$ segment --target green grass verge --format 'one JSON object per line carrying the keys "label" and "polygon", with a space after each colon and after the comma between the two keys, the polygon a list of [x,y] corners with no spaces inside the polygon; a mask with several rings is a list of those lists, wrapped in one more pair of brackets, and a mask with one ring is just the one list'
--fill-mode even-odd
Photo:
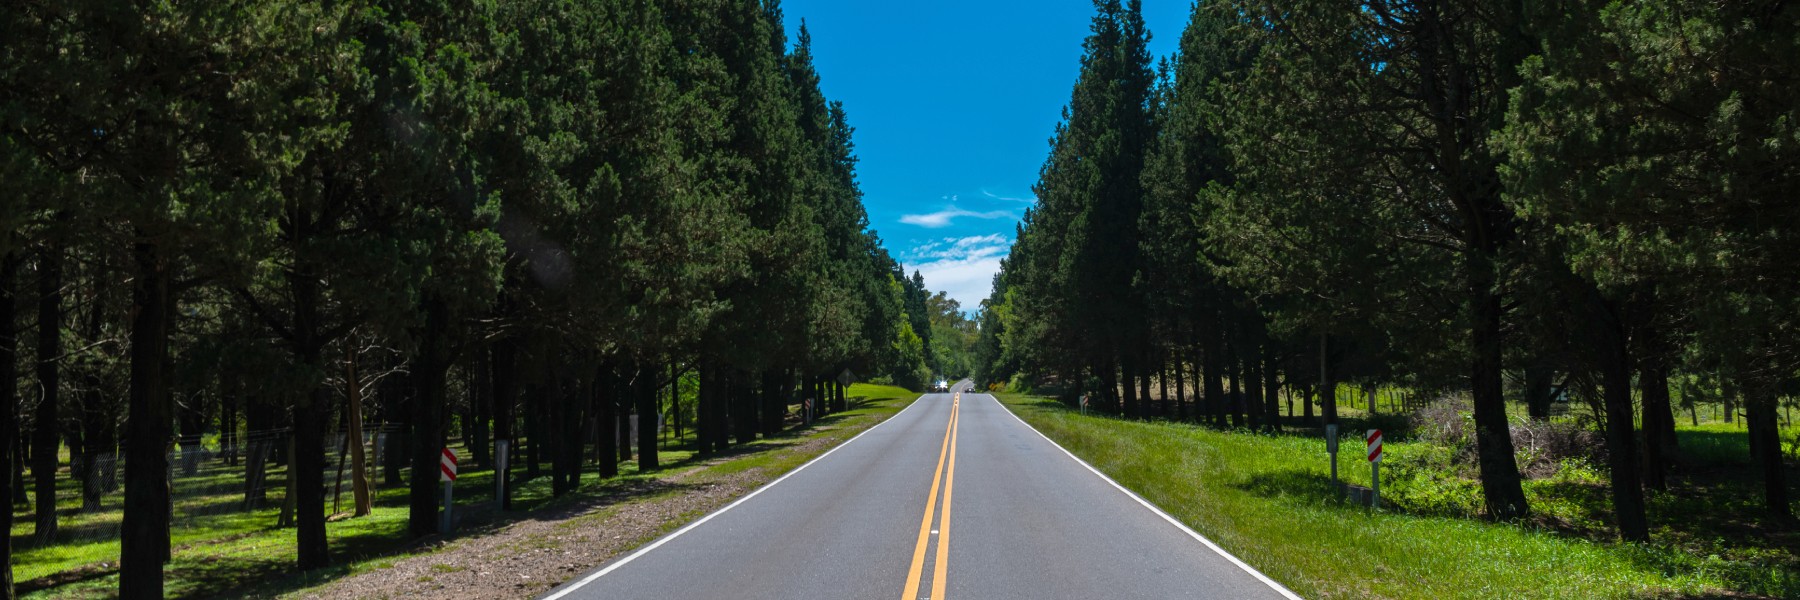
{"label": "green grass verge", "polygon": [[[294,528],[276,526],[285,470],[270,466],[268,500],[263,509],[241,510],[243,467],[227,467],[209,459],[191,476],[176,468],[174,486],[173,559],[165,569],[166,595],[170,598],[279,595],[312,588],[346,576],[388,566],[402,557],[435,551],[436,545],[422,545],[406,536],[408,491],[404,486],[380,486],[381,470],[371,472],[377,482],[372,515],[328,521],[333,567],[301,574],[291,570],[296,557]],[[659,455],[665,469],[654,473],[638,473],[635,461],[622,462],[620,477],[598,481],[592,464],[585,469],[581,490],[554,498],[548,476],[516,483],[513,512],[491,513],[494,471],[474,468],[465,460],[456,485],[456,505],[471,515],[456,537],[479,536],[532,513],[609,495],[622,495],[622,501],[646,501],[671,492],[627,493],[635,484],[701,467],[701,477],[760,469],[771,479],[829,450],[799,451],[794,448],[817,438],[854,434],[898,412],[919,395],[898,387],[855,384],[849,389],[852,409],[817,421],[813,426],[737,448],[723,459],[703,463],[694,456],[691,433],[680,439],[669,439]],[[80,511],[79,487],[66,475],[66,460],[58,491],[59,533],[53,544],[37,544],[31,511],[15,508],[13,572],[24,598],[80,598],[116,596],[122,493],[107,494],[99,510]],[[663,533],[702,515],[686,515],[664,526]],[[341,510],[349,511],[352,503],[347,474]],[[461,456],[470,456],[460,444],[453,444]],[[525,471],[515,466],[515,478]]]}
{"label": "green grass verge", "polygon": [[[1734,524],[1689,524],[1702,512],[1727,519],[1759,497],[1743,493],[1724,506],[1708,505],[1742,490],[1730,487],[1700,496],[1661,494],[1652,497],[1652,521],[1660,524],[1654,544],[1620,544],[1541,521],[1520,525],[1495,524],[1469,517],[1468,498],[1478,498],[1478,487],[1455,474],[1427,469],[1440,449],[1422,443],[1388,442],[1383,493],[1395,506],[1386,511],[1343,504],[1329,478],[1329,464],[1322,440],[1294,435],[1263,435],[1160,422],[1138,422],[1079,414],[1051,400],[1005,393],[999,398],[1028,423],[1099,469],[1305,598],[1642,598],[1710,596],[1731,590],[1786,598],[1800,594],[1800,578],[1789,538],[1773,539],[1764,531],[1725,532]],[[1567,468],[1556,479],[1530,482],[1527,491],[1537,511],[1600,528],[1607,518],[1604,482],[1592,469]],[[1341,472],[1347,481],[1367,485],[1370,475],[1367,463],[1342,454]],[[1695,541],[1705,530],[1720,534],[1715,540]]]}

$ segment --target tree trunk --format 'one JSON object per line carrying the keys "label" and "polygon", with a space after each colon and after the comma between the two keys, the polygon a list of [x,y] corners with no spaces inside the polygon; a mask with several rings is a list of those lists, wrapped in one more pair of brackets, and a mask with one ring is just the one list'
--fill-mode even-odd
{"label": "tree trunk", "polygon": [[1203,378],[1205,407],[1202,412],[1203,416],[1210,416],[1213,426],[1223,428],[1226,423],[1225,419],[1227,398],[1223,385],[1224,373],[1221,334],[1215,330],[1208,333],[1205,337],[1205,348],[1203,352],[1204,371]]}
{"label": "tree trunk", "polygon": [[[113,412],[105,404],[101,388],[101,361],[91,356],[84,361],[82,373],[82,390],[79,396],[84,449],[78,475],[81,485],[84,511],[100,510],[103,491],[100,473],[101,461],[116,461],[116,425]],[[103,276],[95,276],[93,294],[85,326],[84,339],[90,344],[99,343],[103,334],[106,300]],[[233,431],[232,442],[237,443],[237,434]]]}
{"label": "tree trunk", "polygon": [[372,511],[371,485],[367,469],[367,460],[364,447],[362,385],[358,371],[357,341],[352,337],[345,340],[346,388],[346,407],[345,418],[348,425],[349,446],[351,451],[354,516],[358,517],[370,515]]}
{"label": "tree trunk", "polygon": [[525,433],[524,439],[525,447],[521,453],[526,460],[526,480],[534,479],[540,476],[546,435],[542,412],[544,401],[543,385],[535,382],[527,384],[524,388],[523,416]]}
{"label": "tree trunk", "polygon": [[60,442],[62,436],[59,410],[62,308],[62,258],[60,249],[50,245],[40,253],[38,264],[38,334],[36,371],[40,398],[34,418],[32,465],[36,499],[35,538],[40,544],[46,544],[55,538],[57,531],[57,512],[56,492]]}
{"label": "tree trunk", "polygon": [[[1272,433],[1281,431],[1280,414],[1280,375],[1276,360],[1271,349],[1265,347],[1263,358],[1264,391],[1267,410],[1267,427]],[[1291,417],[1292,410],[1290,402],[1289,411]]]}
{"label": "tree trunk", "polygon": [[270,456],[274,424],[270,410],[260,397],[246,395],[243,399],[247,439],[246,446],[243,510],[256,510],[267,503],[267,466]]}
{"label": "tree trunk", "polygon": [[[755,439],[760,419],[757,413],[757,403],[752,395],[748,371],[734,369],[730,372],[731,382],[729,387],[732,406],[734,436],[740,445],[752,443]],[[821,404],[833,406],[833,400],[828,389],[821,399]]]}
{"label": "tree trunk", "polygon": [[1336,402],[1336,391],[1337,383],[1331,362],[1329,338],[1329,334],[1320,334],[1320,380],[1318,392],[1322,419],[1325,425],[1338,425],[1338,418]]}
{"label": "tree trunk", "polygon": [[1660,359],[1645,356],[1639,374],[1639,383],[1641,391],[1644,457],[1643,462],[1644,485],[1649,489],[1662,491],[1668,489],[1667,477],[1669,464],[1679,446],[1674,432],[1675,424],[1668,389],[1668,371]]}
{"label": "tree trunk", "polygon": [[1107,365],[1096,370],[1100,375],[1103,390],[1100,402],[1090,402],[1090,404],[1097,404],[1105,410],[1114,414],[1119,414],[1119,407],[1116,401],[1118,397],[1118,372],[1108,363],[1102,363]]}
{"label": "tree trunk", "polygon": [[1606,430],[1607,434],[1612,498],[1617,523],[1621,538],[1627,541],[1647,541],[1649,536],[1634,433],[1634,409],[1631,391],[1631,362],[1624,332],[1616,315],[1600,321],[1605,323],[1600,342],[1603,393],[1607,418]]}
{"label": "tree trunk", "polygon": [[558,419],[560,433],[557,457],[561,494],[575,491],[580,486],[580,474],[583,460],[584,440],[582,433],[585,416],[582,409],[589,398],[584,397],[582,381],[574,375],[574,367],[569,367],[559,376]]}
{"label": "tree trunk", "polygon": [[1317,425],[1314,416],[1313,405],[1314,401],[1313,397],[1319,388],[1316,384],[1312,386],[1302,386],[1300,393],[1302,412],[1301,422],[1307,426],[1312,426]]}
{"label": "tree trunk", "polygon": [[1151,398],[1151,383],[1150,379],[1152,372],[1149,362],[1149,352],[1141,352],[1135,361],[1136,367],[1135,372],[1139,389],[1140,402],[1132,417],[1136,419],[1144,419],[1152,409]]}
{"label": "tree trunk", "polygon": [[[493,387],[494,444],[505,441],[512,446],[508,451],[516,455],[519,448],[511,442],[515,439],[514,430],[517,374],[515,369],[516,341],[509,337],[495,341],[492,348],[492,360],[491,364]],[[496,473],[494,477],[503,478],[501,506],[504,511],[511,508],[511,496],[510,463],[505,471]],[[509,457],[509,463],[517,461]]]}
{"label": "tree trunk", "polygon": [[779,435],[784,427],[785,416],[787,411],[786,399],[783,394],[780,371],[771,369],[762,372],[760,392],[762,403],[762,432],[765,439]]}
{"label": "tree trunk", "polygon": [[662,370],[657,362],[646,362],[640,364],[638,381],[634,387],[634,395],[639,416],[638,435],[639,473],[660,470],[660,464],[657,443],[657,427],[660,420],[658,397],[660,386],[658,380]]}
{"label": "tree trunk", "polygon": [[1122,416],[1135,419],[1140,415],[1139,411],[1136,380],[1136,371],[1134,361],[1127,357],[1121,357],[1120,363],[1120,382],[1122,386],[1122,392],[1121,396],[1123,404]]}
{"label": "tree trunk", "polygon": [[1745,386],[1747,415],[1746,419],[1749,431],[1750,445],[1755,462],[1761,467],[1765,488],[1765,499],[1767,508],[1772,514],[1785,519],[1793,517],[1790,505],[1790,496],[1786,486],[1781,445],[1777,420],[1777,385],[1773,382],[1762,382],[1758,381]]}
{"label": "tree trunk", "polygon": [[714,404],[714,398],[718,392],[718,371],[712,359],[703,357],[699,361],[698,370],[698,388],[695,415],[696,451],[699,456],[709,457],[722,449],[714,442],[715,428],[712,423],[719,418],[719,411]]}
{"label": "tree trunk", "polygon": [[631,430],[630,418],[635,404],[633,392],[636,388],[637,378],[642,377],[643,373],[637,373],[629,379],[622,378],[617,382],[614,396],[617,413],[617,417],[610,424],[616,440],[616,460],[620,463],[633,460],[633,449],[630,442]]}
{"label": "tree trunk", "polygon": [[1264,422],[1265,412],[1263,405],[1263,387],[1262,366],[1258,346],[1253,344],[1244,351],[1241,358],[1245,380],[1244,391],[1244,409],[1247,423],[1252,430],[1260,431],[1268,425]]}
{"label": "tree trunk", "polygon": [[[578,431],[569,424],[568,404],[571,400],[569,390],[570,384],[560,367],[546,384],[546,446],[549,455],[552,497],[561,497],[569,491],[567,485],[570,468],[568,447],[572,444],[570,437],[575,437]],[[625,457],[615,459],[622,461]]]}
{"label": "tree trunk", "polygon": [[473,372],[472,390],[470,395],[471,411],[470,428],[472,433],[466,443],[475,465],[479,468],[491,468],[492,463],[489,420],[492,412],[493,385],[489,348],[481,347],[475,353],[471,368]]}
{"label": "tree trunk", "polygon": [[303,266],[297,269],[289,281],[294,299],[293,346],[297,365],[301,371],[317,378],[301,395],[293,408],[294,436],[289,468],[294,484],[292,500],[297,515],[298,569],[311,570],[327,566],[330,561],[325,526],[324,504],[325,478],[324,436],[330,408],[330,390],[322,375],[327,371],[322,354],[326,340],[322,338],[321,293],[318,274]]}
{"label": "tree trunk", "polygon": [[1178,422],[1186,422],[1189,416],[1186,389],[1187,382],[1186,375],[1187,366],[1181,358],[1181,352],[1172,352],[1173,368],[1175,380],[1175,392],[1176,396],[1175,407],[1176,411],[1175,417]]}
{"label": "tree trunk", "polygon": [[1470,340],[1472,357],[1471,384],[1481,480],[1488,514],[1496,520],[1507,521],[1526,517],[1529,513],[1514,452],[1503,393],[1502,356],[1503,352],[1501,299],[1495,292],[1495,273],[1489,254],[1482,251],[1472,251],[1465,256],[1470,295],[1472,334]]}
{"label": "tree trunk", "polygon": [[618,446],[621,445],[615,429],[609,427],[618,421],[619,406],[624,402],[621,388],[623,382],[610,364],[603,363],[596,371],[595,376],[596,385],[595,402],[598,410],[597,422],[602,424],[599,428],[597,455],[603,458],[599,462],[599,476],[603,479],[619,476]]}
{"label": "tree trunk", "polygon": [[177,421],[179,429],[179,444],[182,476],[192,477],[198,474],[200,460],[204,453],[203,445],[204,427],[206,419],[204,408],[201,404],[203,400],[199,393],[189,393],[185,396],[188,401],[176,403]]}
{"label": "tree trunk", "polygon": [[1168,362],[1165,360],[1159,360],[1158,365],[1158,375],[1157,379],[1160,397],[1159,399],[1160,407],[1160,416],[1166,419],[1174,417],[1174,407],[1171,406],[1171,400],[1169,386],[1169,375]]}
{"label": "tree trunk", "polygon": [[1241,351],[1233,344],[1230,354],[1230,368],[1232,369],[1229,396],[1230,426],[1235,428],[1245,426],[1244,393],[1245,371],[1245,363]]}
{"label": "tree trunk", "polygon": [[235,388],[226,389],[225,384],[221,381],[220,406],[218,425],[223,464],[228,467],[238,467],[240,451],[238,447],[239,442],[237,428],[240,396]]}
{"label": "tree trunk", "polygon": [[1667,350],[1658,332],[1651,326],[1645,326],[1641,336],[1645,340],[1644,353],[1640,360],[1639,381],[1641,392],[1644,455],[1643,460],[1644,484],[1649,490],[1668,490],[1667,476],[1668,466],[1677,451],[1679,443],[1675,433],[1675,421],[1669,390],[1669,369],[1667,365]]}
{"label": "tree trunk", "polygon": [[[0,433],[0,499],[11,499],[15,492],[10,474],[14,469],[16,462],[13,450],[17,445],[19,430],[17,419],[18,396],[17,307],[16,289],[19,265],[15,254],[0,255],[0,389]],[[12,541],[14,511],[10,507],[0,511],[0,530],[8,534],[0,537],[0,561],[7,566],[0,573],[0,599],[10,600],[14,599]]]}
{"label": "tree trunk", "polygon": [[412,451],[408,532],[412,537],[422,537],[438,532],[439,461],[445,440],[445,382],[447,367],[445,334],[450,326],[447,308],[441,299],[431,296],[424,301],[426,320],[412,372],[415,389],[411,404],[411,447]]}
{"label": "tree trunk", "polygon": [[119,585],[121,598],[159,598],[163,597],[162,566],[169,550],[170,498],[167,456],[173,412],[165,378],[170,324],[169,264],[162,248],[139,231],[140,238],[146,238],[134,245],[133,319],[130,337],[130,386],[127,421],[125,491]]}
{"label": "tree trunk", "polygon": [[1723,417],[1723,421],[1728,424],[1734,423],[1736,408],[1737,391],[1734,385],[1728,383],[1721,386],[1721,398]]}
{"label": "tree trunk", "polygon": [[1550,406],[1553,399],[1553,384],[1554,368],[1540,364],[1528,365],[1524,370],[1525,380],[1525,387],[1524,392],[1530,418],[1540,421],[1548,420],[1550,416]]}
{"label": "tree trunk", "polygon": [[91,511],[100,509],[103,490],[101,473],[102,461],[115,459],[114,437],[112,415],[103,404],[99,374],[90,371],[82,377],[84,389],[80,395],[85,449],[79,469],[82,488],[83,511]]}
{"label": "tree trunk", "polygon": [[[283,499],[277,519],[276,528],[286,528],[295,526],[294,517],[297,484],[295,478],[296,470],[291,463],[286,466],[284,478],[284,490]],[[294,451],[294,439],[291,431],[282,438],[286,449],[285,455],[292,456]]]}

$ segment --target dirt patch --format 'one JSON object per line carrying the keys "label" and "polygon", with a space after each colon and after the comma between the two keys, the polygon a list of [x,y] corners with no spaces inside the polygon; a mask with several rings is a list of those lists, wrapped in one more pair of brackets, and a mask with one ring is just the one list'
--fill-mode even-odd
{"label": "dirt patch", "polygon": [[[520,520],[476,536],[454,539],[436,548],[296,595],[301,598],[409,598],[510,599],[535,597],[657,537],[724,506],[773,479],[777,474],[756,468],[720,475],[707,467],[734,460],[735,456],[727,455],[701,465],[653,479],[621,486],[569,505],[519,516]],[[773,451],[785,455],[814,455],[843,440],[851,432],[848,428]]]}

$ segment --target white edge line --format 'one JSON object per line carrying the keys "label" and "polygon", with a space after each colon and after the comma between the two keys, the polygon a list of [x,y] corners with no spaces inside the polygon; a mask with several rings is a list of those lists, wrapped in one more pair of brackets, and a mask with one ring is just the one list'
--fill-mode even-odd
{"label": "white edge line", "polygon": [[1120,484],[1027,423],[1003,403],[990,394],[982,394],[990,397],[1008,413],[1028,429],[1036,433],[1079,464],[1118,490],[1153,512],[1169,523],[1179,528],[1192,538],[1200,542],[1208,548],[1290,600],[1305,600],[1293,592],[1223,549],[1193,529]]}
{"label": "white edge line", "polygon": [[667,543],[760,494],[800,472],[879,427],[895,420],[901,414],[920,404],[921,395],[905,408],[879,423],[861,432],[844,442],[739,499],[673,532],[593,573],[542,598],[539,600],[557,600],[566,596]]}

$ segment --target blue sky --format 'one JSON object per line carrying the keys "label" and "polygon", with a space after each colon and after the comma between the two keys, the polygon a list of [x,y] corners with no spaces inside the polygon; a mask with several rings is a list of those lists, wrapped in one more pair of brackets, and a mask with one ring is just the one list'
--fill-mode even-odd
{"label": "blue sky", "polygon": [[[1035,200],[1030,192],[1078,73],[1081,48],[1095,10],[1089,0],[923,0],[901,3],[830,0],[783,0],[790,40],[795,38],[802,18],[810,31],[823,90],[830,99],[843,101],[855,131],[860,181],[871,222],[891,254],[911,271],[921,271],[929,289],[946,291],[972,313],[989,293],[991,278],[1012,243],[1018,219]],[[1191,0],[1144,0],[1144,15],[1153,35],[1151,50],[1157,58],[1172,52],[1187,18]]]}

